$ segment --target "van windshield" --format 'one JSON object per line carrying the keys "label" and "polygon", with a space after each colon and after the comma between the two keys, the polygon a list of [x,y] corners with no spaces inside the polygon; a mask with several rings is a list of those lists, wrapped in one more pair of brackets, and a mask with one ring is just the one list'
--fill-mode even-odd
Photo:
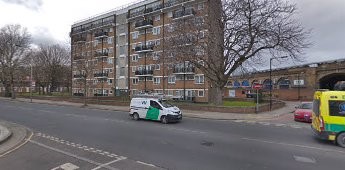
{"label": "van windshield", "polygon": [[173,107],[174,107],[174,106],[165,100],[161,100],[159,101],[162,106],[166,108]]}

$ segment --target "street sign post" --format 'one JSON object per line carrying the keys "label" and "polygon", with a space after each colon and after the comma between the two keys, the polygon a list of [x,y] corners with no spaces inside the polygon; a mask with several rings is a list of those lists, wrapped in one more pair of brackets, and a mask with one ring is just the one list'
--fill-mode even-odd
{"label": "street sign post", "polygon": [[263,85],[261,84],[255,84],[254,83],[253,88],[256,89],[256,113],[258,113],[259,109],[259,90],[262,89]]}

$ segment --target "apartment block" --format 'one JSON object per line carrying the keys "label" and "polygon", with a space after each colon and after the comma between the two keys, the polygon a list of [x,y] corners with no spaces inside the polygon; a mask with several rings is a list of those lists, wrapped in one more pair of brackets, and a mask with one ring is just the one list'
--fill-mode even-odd
{"label": "apartment block", "polygon": [[[110,96],[118,94],[122,91],[128,91],[131,96],[143,93],[156,93],[163,94],[177,100],[184,100],[200,102],[207,102],[208,98],[208,83],[203,73],[187,60],[174,60],[174,52],[168,47],[172,45],[166,41],[173,36],[174,28],[172,28],[175,22],[190,22],[201,21],[205,22],[207,15],[207,5],[208,1],[202,0],[147,0],[131,4],[121,8],[74,24],[71,32],[72,46],[73,88],[75,95],[84,95],[83,90],[83,85],[88,84],[89,90],[89,94],[103,96]],[[89,68],[79,69],[77,65],[86,61],[89,63]],[[88,71],[90,67],[94,75],[86,76]],[[203,37],[203,41],[207,42],[207,37]]]}

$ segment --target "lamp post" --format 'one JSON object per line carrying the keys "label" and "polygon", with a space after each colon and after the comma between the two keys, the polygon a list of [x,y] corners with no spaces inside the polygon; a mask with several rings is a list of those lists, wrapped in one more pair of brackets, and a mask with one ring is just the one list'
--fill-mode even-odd
{"label": "lamp post", "polygon": [[272,82],[272,60],[275,59],[283,59],[289,57],[287,56],[281,56],[283,57],[270,58],[270,73],[269,75],[270,79],[269,77],[270,83],[270,92],[269,90],[270,102],[269,109],[271,112],[272,108],[272,87],[273,89]]}
{"label": "lamp post", "polygon": [[30,103],[32,103],[32,81],[33,73],[32,64],[32,60],[31,58],[30,67]]}
{"label": "lamp post", "polygon": [[298,76],[297,79],[298,85],[297,83],[298,87],[297,85],[298,91],[298,101],[300,101],[300,88],[301,84],[300,75],[305,73],[303,72],[300,73],[296,76]]}

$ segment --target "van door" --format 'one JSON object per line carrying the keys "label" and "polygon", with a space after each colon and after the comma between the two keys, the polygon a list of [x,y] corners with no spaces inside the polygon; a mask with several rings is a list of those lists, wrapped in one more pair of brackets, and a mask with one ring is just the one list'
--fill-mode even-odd
{"label": "van door", "polygon": [[146,114],[146,119],[155,120],[159,120],[159,116],[160,112],[162,109],[162,108],[159,103],[155,102],[157,101],[150,100],[150,105]]}

